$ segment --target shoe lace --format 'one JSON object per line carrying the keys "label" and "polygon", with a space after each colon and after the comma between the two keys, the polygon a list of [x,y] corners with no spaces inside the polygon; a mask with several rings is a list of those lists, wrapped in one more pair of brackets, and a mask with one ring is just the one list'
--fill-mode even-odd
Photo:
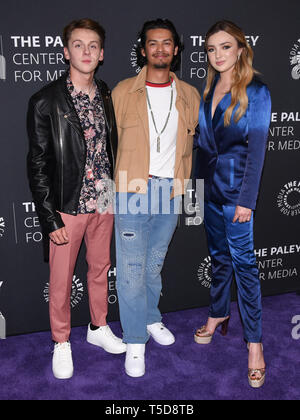
{"label": "shoe lace", "polygon": [[112,331],[108,325],[105,327],[105,334],[111,338],[116,340],[117,338]]}
{"label": "shoe lace", "polygon": [[55,352],[61,361],[64,361],[68,359],[71,351],[71,347],[70,343],[66,342],[68,343],[60,343],[56,344],[53,352]]}
{"label": "shoe lace", "polygon": [[164,324],[162,323],[164,322],[158,322],[154,324],[156,328],[162,330],[166,328]]}

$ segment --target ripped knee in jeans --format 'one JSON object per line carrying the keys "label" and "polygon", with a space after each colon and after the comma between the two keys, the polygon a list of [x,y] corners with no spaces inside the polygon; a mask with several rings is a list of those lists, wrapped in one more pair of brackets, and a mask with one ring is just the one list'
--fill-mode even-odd
{"label": "ripped knee in jeans", "polygon": [[130,241],[131,240],[132,240],[136,239],[136,233],[132,231],[123,231],[121,234],[122,239]]}

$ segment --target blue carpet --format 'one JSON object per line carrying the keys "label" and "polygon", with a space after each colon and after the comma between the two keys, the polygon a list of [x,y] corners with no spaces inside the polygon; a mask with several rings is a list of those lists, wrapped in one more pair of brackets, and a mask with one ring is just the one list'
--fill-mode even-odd
{"label": "blue carpet", "polygon": [[[266,383],[262,388],[255,390],[249,387],[247,377],[247,349],[243,340],[241,324],[236,303],[232,303],[232,317],[230,321],[228,334],[225,338],[216,332],[212,344],[205,346],[197,345],[193,340],[193,334],[196,328],[204,324],[207,317],[207,308],[194,309],[165,314],[163,321],[175,334],[176,342],[173,346],[163,347],[150,340],[146,348],[146,373],[144,377],[135,379],[127,376],[124,371],[124,355],[111,355],[85,342],[86,328],[81,327],[73,329],[71,338],[75,370],[74,378],[66,381],[55,380],[52,375],[51,364],[53,347],[49,332],[10,337],[6,340],[0,342],[0,400],[7,400],[220,400],[300,400],[300,340],[292,338],[292,331],[296,326],[292,324],[292,318],[296,315],[300,315],[300,296],[292,293],[283,295],[263,298],[263,315],[264,346],[267,369]],[[110,324],[115,334],[122,335],[118,321]]]}

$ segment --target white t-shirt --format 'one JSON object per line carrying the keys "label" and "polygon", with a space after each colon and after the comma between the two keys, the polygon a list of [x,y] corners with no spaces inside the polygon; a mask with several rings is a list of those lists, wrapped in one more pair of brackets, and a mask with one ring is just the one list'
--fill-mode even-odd
{"label": "white t-shirt", "polygon": [[169,120],[166,128],[160,136],[160,152],[157,151],[157,141],[158,135],[156,132],[148,103],[147,102],[149,124],[150,146],[150,165],[149,174],[151,175],[163,177],[174,178],[175,161],[178,124],[178,112],[175,105],[177,96],[176,85],[174,79],[172,82],[172,88],[170,83],[163,85],[152,84],[147,82],[146,85],[153,114],[158,133],[161,132],[166,122],[170,107],[171,97],[171,91],[173,87],[173,102]]}

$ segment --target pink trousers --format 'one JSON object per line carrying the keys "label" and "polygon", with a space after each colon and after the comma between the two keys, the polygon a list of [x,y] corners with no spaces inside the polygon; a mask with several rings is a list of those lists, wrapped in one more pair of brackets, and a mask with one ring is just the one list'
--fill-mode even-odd
{"label": "pink trousers", "polygon": [[61,215],[68,235],[69,243],[65,245],[56,245],[50,241],[50,278],[49,297],[50,321],[53,341],[62,343],[69,340],[71,328],[71,308],[70,302],[73,276],[76,262],[81,244],[84,237],[86,248],[86,258],[88,265],[87,281],[89,297],[89,304],[92,324],[96,326],[105,326],[108,307],[108,293],[107,274],[111,264],[110,259],[110,248],[113,225],[113,214],[102,214],[96,213],[92,214],[81,214],[74,216],[62,213]]}

